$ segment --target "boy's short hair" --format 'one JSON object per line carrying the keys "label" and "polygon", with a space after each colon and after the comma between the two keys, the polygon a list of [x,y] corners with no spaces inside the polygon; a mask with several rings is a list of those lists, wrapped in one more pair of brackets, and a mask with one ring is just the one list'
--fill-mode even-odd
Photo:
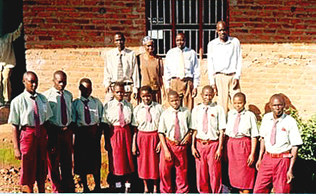
{"label": "boy's short hair", "polygon": [[176,91],[170,90],[168,93],[168,98],[170,98],[170,96],[175,96],[179,97],[179,95]]}
{"label": "boy's short hair", "polygon": [[240,92],[236,93],[233,97],[233,99],[237,97],[241,98],[245,101],[243,102],[246,103],[246,95],[244,93]]}
{"label": "boy's short hair", "polygon": [[214,91],[211,85],[205,85],[202,89],[202,93],[206,90],[208,89],[212,91],[214,94]]}
{"label": "boy's short hair", "polygon": [[140,89],[140,94],[142,90],[143,91],[146,91],[150,93],[151,95],[153,91],[152,88],[148,85],[144,85],[146,86],[142,86]]}
{"label": "boy's short hair", "polygon": [[270,100],[269,103],[271,104],[274,98],[275,99],[276,98],[282,101],[282,102],[285,106],[285,100],[282,95],[281,93],[277,94],[273,94],[270,98]]}
{"label": "boy's short hair", "polygon": [[119,82],[115,82],[113,86],[113,90],[116,86],[122,87],[124,90],[124,82],[120,81]]}
{"label": "boy's short hair", "polygon": [[64,76],[67,80],[67,76],[65,72],[61,70],[58,70],[54,72],[53,75],[53,79],[55,79],[56,75]]}
{"label": "boy's short hair", "polygon": [[79,85],[84,84],[82,83],[87,83],[91,85],[92,85],[92,83],[90,79],[88,78],[82,78],[79,83]]}

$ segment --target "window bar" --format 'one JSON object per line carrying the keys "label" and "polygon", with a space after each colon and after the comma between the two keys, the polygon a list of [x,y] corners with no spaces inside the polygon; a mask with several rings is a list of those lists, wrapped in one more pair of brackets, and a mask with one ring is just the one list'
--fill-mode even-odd
{"label": "window bar", "polygon": [[223,11],[224,13],[223,6],[224,8],[223,4],[223,0],[221,0],[221,20],[223,21],[224,20],[223,17]]}
{"label": "window bar", "polygon": [[189,0],[189,23],[193,23],[190,21],[192,21],[191,18],[191,9],[192,5],[191,7],[192,2],[193,1]]}
{"label": "window bar", "polygon": [[166,54],[166,41],[165,43],[166,37],[166,32],[167,31],[163,30],[163,39],[164,37],[163,44],[163,53]]}
{"label": "window bar", "polygon": [[179,22],[179,20],[178,13],[179,15],[178,11],[179,5],[178,0],[174,0],[176,1],[176,19],[177,25]]}
{"label": "window bar", "polygon": [[199,23],[198,18],[198,14],[199,10],[198,5],[198,1],[196,1],[196,24]]}
{"label": "window bar", "polygon": [[173,32],[168,33],[170,34],[170,40],[173,40],[173,41],[170,41],[170,50],[172,48],[174,39],[173,34],[172,36]]}
{"label": "window bar", "polygon": [[[169,39],[173,41],[171,43],[173,46],[175,42],[175,38],[176,34],[175,35],[176,29],[176,25],[175,21],[176,23],[175,16],[175,1],[177,0],[172,0],[172,7],[171,11],[172,15],[172,28],[171,39]],[[172,46],[171,47],[172,49]]]}
{"label": "window bar", "polygon": [[152,19],[153,15],[152,10],[152,0],[150,0],[150,32],[149,36],[153,37],[152,36],[152,27],[153,29]]}
{"label": "window bar", "polygon": [[165,8],[166,10],[165,6],[166,8],[166,4],[165,0],[163,2],[163,24],[166,24],[166,18],[165,20],[166,16],[166,13]]}
{"label": "window bar", "polygon": [[[195,40],[199,40],[199,46],[195,47],[198,48],[203,48],[202,38],[203,30],[202,16],[202,12],[199,12],[199,16],[197,17],[199,20],[199,37],[195,38],[197,39]],[[202,0],[199,0],[199,6],[196,7],[197,10],[200,10],[198,9],[203,7],[202,4]],[[201,37],[200,38],[200,39],[197,38]],[[197,45],[197,41],[196,42]],[[196,34],[197,36],[197,33]]]}
{"label": "window bar", "polygon": [[157,40],[157,48],[159,52],[160,50],[159,41],[160,39],[158,37],[158,30],[156,30]]}
{"label": "window bar", "polygon": [[184,25],[186,21],[185,20],[185,0],[183,0],[183,23]]}
{"label": "window bar", "polygon": [[217,18],[218,14],[218,10],[217,12],[218,8],[218,2],[219,1],[215,0],[215,25],[218,21],[218,16]]}
{"label": "window bar", "polygon": [[[200,54],[199,53],[199,49],[200,51],[199,45],[197,40],[198,40],[198,35],[199,31],[197,30],[195,30],[196,39],[195,44],[196,42],[196,48],[195,46],[196,53]],[[200,40],[198,41],[200,42],[202,41]]]}
{"label": "window bar", "polygon": [[157,22],[156,23],[158,26],[159,22],[159,0],[157,0],[156,3],[156,11],[157,9],[156,14],[156,20]]}
{"label": "window bar", "polygon": [[193,31],[189,30],[189,48],[192,48],[192,32]]}
{"label": "window bar", "polygon": [[170,8],[169,6],[170,10],[170,19],[169,23],[173,24],[173,19],[171,18],[173,18],[172,14],[174,13],[172,10],[173,5],[172,1],[174,0],[169,0],[170,4],[169,3]]}
{"label": "window bar", "polygon": [[[208,20],[208,24],[211,24],[211,2],[212,4],[211,0],[208,0],[208,3],[209,7],[208,5],[209,15]],[[216,2],[217,0],[214,1]]]}

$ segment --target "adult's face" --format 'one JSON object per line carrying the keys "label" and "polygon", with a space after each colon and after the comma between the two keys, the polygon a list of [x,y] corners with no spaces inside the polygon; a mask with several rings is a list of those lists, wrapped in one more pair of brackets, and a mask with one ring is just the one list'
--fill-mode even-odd
{"label": "adult's face", "polygon": [[65,75],[63,74],[55,74],[53,81],[55,89],[59,91],[63,91],[65,88],[67,84],[67,80]]}
{"label": "adult's face", "polygon": [[125,38],[120,35],[121,34],[116,34],[114,37],[114,42],[116,46],[120,51],[124,49],[125,47]]}
{"label": "adult's face", "polygon": [[270,106],[272,113],[273,111],[273,116],[274,118],[278,118],[283,114],[284,110],[285,104],[282,98],[283,97],[274,97],[276,98],[272,98],[270,102]]}
{"label": "adult's face", "polygon": [[226,42],[228,38],[228,33],[226,24],[222,23],[219,23],[217,26],[217,32],[219,37],[222,41]]}
{"label": "adult's face", "polygon": [[182,34],[178,34],[176,37],[176,46],[181,49],[183,49],[185,47],[186,43],[186,39],[184,35]]}
{"label": "adult's face", "polygon": [[148,41],[144,46],[145,50],[148,54],[153,55],[154,49],[154,41],[152,40],[150,41]]}

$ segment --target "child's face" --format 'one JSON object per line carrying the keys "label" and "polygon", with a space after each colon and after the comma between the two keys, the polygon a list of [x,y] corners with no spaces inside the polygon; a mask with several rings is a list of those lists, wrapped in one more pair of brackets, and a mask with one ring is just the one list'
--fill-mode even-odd
{"label": "child's face", "polygon": [[92,87],[90,83],[84,82],[82,83],[81,83],[79,88],[81,92],[81,96],[85,97],[86,98],[87,98],[91,95],[92,91]]}
{"label": "child's face", "polygon": [[245,102],[243,98],[238,96],[234,98],[233,101],[233,105],[234,109],[238,112],[240,112],[244,109],[245,105]]}
{"label": "child's face", "polygon": [[175,95],[170,95],[168,99],[170,106],[176,110],[180,107],[180,100],[179,96]]}
{"label": "child's face", "polygon": [[214,96],[214,93],[212,89],[207,88],[207,89],[204,90],[201,95],[202,95],[203,103],[203,104],[208,105],[210,103],[211,103],[212,100]]}
{"label": "child's face", "polygon": [[273,98],[270,103],[270,107],[273,113],[274,118],[278,118],[279,117],[283,114],[285,105],[284,100],[283,102],[282,98],[276,97],[278,98]]}
{"label": "child's face", "polygon": [[140,96],[142,100],[142,102],[146,105],[150,105],[152,102],[152,94],[147,91],[141,91]]}
{"label": "child's face", "polygon": [[119,101],[120,102],[122,101],[125,93],[124,87],[122,86],[118,86],[118,85],[114,87],[113,91],[115,99]]}

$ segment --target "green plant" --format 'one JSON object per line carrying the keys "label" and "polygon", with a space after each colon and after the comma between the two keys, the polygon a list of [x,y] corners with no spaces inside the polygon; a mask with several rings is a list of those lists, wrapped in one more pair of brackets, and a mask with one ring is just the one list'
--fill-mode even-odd
{"label": "green plant", "polygon": [[316,115],[314,114],[309,120],[305,121],[302,120],[299,116],[297,111],[292,109],[289,110],[291,116],[297,121],[298,128],[300,129],[302,138],[303,144],[299,149],[298,156],[303,159],[306,160],[311,160],[316,161]]}

